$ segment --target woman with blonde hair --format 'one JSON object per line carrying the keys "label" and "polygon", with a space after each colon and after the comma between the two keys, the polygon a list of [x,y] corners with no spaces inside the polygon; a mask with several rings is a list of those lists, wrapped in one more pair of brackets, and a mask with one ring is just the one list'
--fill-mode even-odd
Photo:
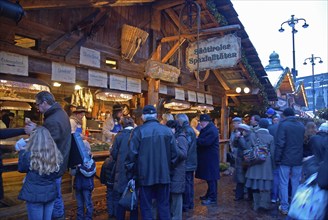
{"label": "woman with blonde hair", "polygon": [[21,190],[18,196],[19,199],[26,201],[26,205],[29,219],[38,220],[50,220],[52,214],[54,203],[58,193],[56,183],[56,178],[58,178],[58,172],[60,171],[60,167],[63,162],[63,157],[56,144],[52,138],[48,130],[45,127],[41,126],[35,129],[32,133],[29,140],[25,146],[19,150],[18,172],[22,172],[27,173]]}

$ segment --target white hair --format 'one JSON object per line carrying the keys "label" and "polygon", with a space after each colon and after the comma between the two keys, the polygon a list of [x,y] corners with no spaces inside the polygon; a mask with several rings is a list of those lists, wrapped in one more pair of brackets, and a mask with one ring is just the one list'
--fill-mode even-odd
{"label": "white hair", "polygon": [[154,118],[157,119],[157,113],[153,113],[155,114],[143,114],[141,118],[142,118],[143,121],[146,121],[150,119],[150,118]]}
{"label": "white hair", "polygon": [[328,132],[328,122],[324,122],[326,123],[322,123],[320,126],[318,130],[324,132]]}

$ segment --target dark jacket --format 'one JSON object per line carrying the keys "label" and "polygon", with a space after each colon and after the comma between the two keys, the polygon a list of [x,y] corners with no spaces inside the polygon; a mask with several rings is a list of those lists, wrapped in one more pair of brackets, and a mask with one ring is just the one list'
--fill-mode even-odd
{"label": "dark jacket", "polygon": [[115,175],[114,171],[116,164],[112,157],[112,155],[111,155],[107,158],[106,158],[102,165],[100,175],[100,179],[101,183],[106,185],[108,187],[113,188],[114,180],[114,175]]}
{"label": "dark jacket", "polygon": [[[328,190],[328,152],[327,149],[325,155],[324,159],[319,168],[318,171],[317,181],[319,186],[320,187],[324,189]],[[326,211],[327,213],[328,211],[328,210]]]}
{"label": "dark jacket", "polygon": [[275,160],[276,164],[288,166],[301,166],[303,157],[303,144],[305,128],[303,124],[296,119],[293,115],[282,120],[279,124],[278,129],[276,135],[275,143],[276,147],[275,152]]}
{"label": "dark jacket", "polygon": [[315,135],[311,137],[308,144],[310,149],[311,149],[311,155],[313,155],[313,157],[303,162],[303,166],[306,177],[307,177],[318,171],[320,165],[324,159],[325,155],[328,150],[328,133],[320,131]]}
{"label": "dark jacket", "polygon": [[140,186],[149,186],[157,184],[170,184],[170,169],[176,165],[177,153],[176,140],[171,130],[166,126],[159,123],[157,119],[153,118],[148,120],[142,125],[137,127],[133,130],[131,139],[129,143],[129,147],[130,149],[125,164],[130,173],[135,169]]}
{"label": "dark jacket", "polygon": [[123,193],[126,186],[129,180],[127,177],[127,175],[125,167],[125,160],[129,151],[129,149],[128,142],[133,129],[126,129],[126,128],[116,134],[114,141],[111,154],[113,158],[113,160],[117,162],[116,163],[115,169],[113,173],[114,175],[114,190],[120,193]]}
{"label": "dark jacket", "polygon": [[53,104],[44,114],[44,121],[43,126],[47,128],[48,129],[58,148],[62,154],[63,158],[63,163],[60,170],[59,175],[63,175],[67,168],[68,161],[71,144],[71,127],[68,115],[66,113],[58,103]]}
{"label": "dark jacket", "polygon": [[171,174],[171,179],[170,192],[173,193],[183,193],[185,190],[185,174],[186,170],[185,165],[185,161],[187,157],[188,142],[185,133],[181,132],[177,132],[176,135],[178,158],[176,167],[172,169]]}
{"label": "dark jacket", "polygon": [[218,131],[214,124],[211,121],[206,127],[201,129],[200,133],[197,139],[197,149],[198,165],[195,176],[197,178],[205,180],[216,180],[220,178],[219,167],[219,144]]}
{"label": "dark jacket", "polygon": [[21,190],[19,191],[18,199],[23,200],[28,202],[39,203],[44,203],[52,201],[57,198],[58,192],[56,183],[57,173],[53,173],[48,175],[39,175],[37,171],[32,171],[29,169],[30,165],[30,157],[31,153],[24,150],[19,151],[18,170],[20,172],[27,173]]}
{"label": "dark jacket", "polygon": [[95,162],[93,161],[92,165],[88,168],[83,165],[77,167],[76,174],[74,180],[74,188],[77,190],[88,190],[92,191],[94,188],[94,173],[92,176],[88,177],[87,177],[81,173],[81,169],[83,169],[88,172],[94,170],[96,166]]}
{"label": "dark jacket", "polygon": [[276,137],[276,136],[279,124],[272,124],[270,126],[269,124],[268,130],[269,132],[273,137],[275,141]]}
{"label": "dark jacket", "polygon": [[196,135],[193,129],[189,124],[188,122],[184,122],[182,126],[182,129],[186,136],[188,143],[188,145],[187,158],[185,163],[186,171],[195,171],[197,167],[197,144]]}

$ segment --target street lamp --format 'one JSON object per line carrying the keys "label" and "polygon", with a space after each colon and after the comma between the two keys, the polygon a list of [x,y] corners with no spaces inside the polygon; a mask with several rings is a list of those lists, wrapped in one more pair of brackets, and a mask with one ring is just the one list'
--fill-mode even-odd
{"label": "street lamp", "polygon": [[306,20],[302,18],[294,18],[294,15],[291,15],[291,19],[286,21],[281,24],[281,29],[280,27],[279,32],[284,32],[284,29],[282,27],[286,22],[292,29],[292,35],[293,57],[293,64],[292,73],[294,80],[294,82],[296,82],[297,70],[296,71],[295,58],[295,43],[294,34],[298,32],[295,28],[295,25],[300,21],[304,21],[304,24],[302,26],[303,28],[307,28],[309,26],[306,22]]}
{"label": "street lamp", "polygon": [[319,59],[319,63],[323,63],[322,59],[320,58],[322,57],[314,57],[313,53],[312,56],[308,58],[305,59],[303,65],[307,65],[306,61],[309,60],[309,61],[312,65],[312,87],[313,103],[313,114],[315,114],[315,92],[314,81],[315,83],[314,70],[315,60],[318,59]]}

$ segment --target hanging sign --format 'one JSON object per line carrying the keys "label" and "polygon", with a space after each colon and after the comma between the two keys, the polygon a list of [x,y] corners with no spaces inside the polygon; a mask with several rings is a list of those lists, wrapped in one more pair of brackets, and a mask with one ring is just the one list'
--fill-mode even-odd
{"label": "hanging sign", "polygon": [[141,93],[141,81],[140,79],[130,78],[132,77],[127,77],[127,91],[139,93]]}
{"label": "hanging sign", "polygon": [[167,94],[167,86],[162,84],[160,84],[159,91],[159,93],[163,94]]}
{"label": "hanging sign", "polygon": [[197,98],[196,93],[195,91],[189,91],[188,89],[188,101],[191,102],[197,102]]}
{"label": "hanging sign", "polygon": [[83,47],[80,47],[80,64],[81,64],[94,67],[100,68],[100,52],[95,50]]}
{"label": "hanging sign", "polygon": [[75,66],[62,63],[52,62],[52,73],[51,80],[56,81],[72,83],[75,83],[76,77],[76,71]]}
{"label": "hanging sign", "polygon": [[208,94],[205,94],[206,102],[206,104],[213,105],[213,99],[212,95]]}
{"label": "hanging sign", "polygon": [[108,84],[108,76],[106,72],[99,71],[95,70],[90,70],[89,68],[88,73],[88,86],[92,86],[104,88],[107,88]]}
{"label": "hanging sign", "polygon": [[204,93],[198,93],[197,91],[197,102],[200,103],[205,103],[205,98]]}
{"label": "hanging sign", "polygon": [[185,100],[185,95],[184,90],[179,88],[175,88],[175,99],[180,100]]}
{"label": "hanging sign", "polygon": [[164,81],[176,83],[178,82],[178,78],[180,74],[180,69],[177,68],[173,66],[156,61],[152,60],[148,60],[146,64],[145,71],[145,76],[150,77],[155,79],[159,79]]}
{"label": "hanging sign", "polygon": [[110,75],[110,79],[109,82],[110,80],[109,84],[111,90],[112,89],[122,90],[126,91],[127,85],[127,81],[125,76],[115,75]]}
{"label": "hanging sign", "polygon": [[1,51],[0,52],[0,72],[3,73],[11,74],[15,75],[28,76],[28,58],[27,56],[23,56],[18,54]]}
{"label": "hanging sign", "polygon": [[209,69],[228,68],[234,67],[238,62],[241,58],[241,39],[233,34],[230,34],[220,38],[216,37],[205,40],[199,41],[197,50],[197,42],[190,43],[186,51],[186,64],[188,68],[191,72],[196,71],[199,63],[199,69],[200,71]]}

